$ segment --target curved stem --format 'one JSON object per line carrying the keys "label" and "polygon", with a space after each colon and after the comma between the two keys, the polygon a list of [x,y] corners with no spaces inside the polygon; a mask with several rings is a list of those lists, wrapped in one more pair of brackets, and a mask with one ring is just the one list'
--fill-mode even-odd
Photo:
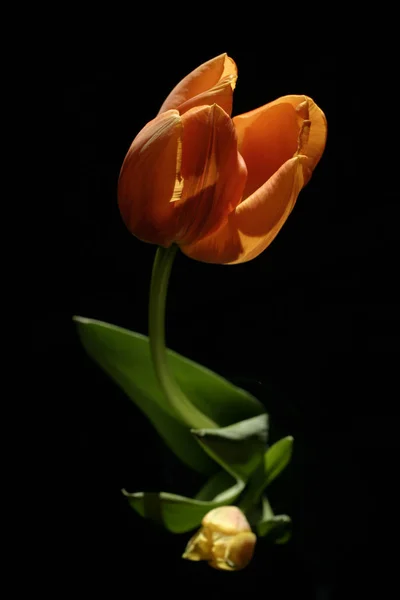
{"label": "curved stem", "polygon": [[215,423],[200,411],[187,397],[178,385],[168,368],[165,341],[165,319],[166,299],[169,279],[174,258],[178,247],[174,245],[169,248],[158,247],[153,266],[150,289],[149,312],[149,330],[150,348],[154,366],[158,380],[170,404],[184,423],[190,427],[196,429],[217,427]]}

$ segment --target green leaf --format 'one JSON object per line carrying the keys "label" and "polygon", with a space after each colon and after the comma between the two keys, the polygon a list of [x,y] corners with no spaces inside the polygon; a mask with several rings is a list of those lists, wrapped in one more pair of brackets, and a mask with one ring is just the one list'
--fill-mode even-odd
{"label": "green leaf", "polygon": [[293,436],[287,436],[274,444],[264,453],[264,458],[254,472],[252,473],[244,494],[240,502],[240,507],[246,514],[259,504],[264,489],[280,474],[280,473],[286,466],[290,460],[292,452],[293,440]]}
{"label": "green leaf", "polygon": [[224,503],[230,493],[230,489],[234,482],[234,480],[231,475],[224,470],[223,470],[213,474],[196,495],[195,500],[207,501],[211,500],[216,501],[220,501]]}
{"label": "green leaf", "polygon": [[[168,402],[157,381],[151,358],[148,337],[107,323],[81,317],[75,316],[79,335],[83,345],[90,356],[125,392],[149,419],[165,442],[182,461],[195,470],[204,473],[212,473],[217,467],[204,452]],[[184,392],[197,407],[219,425],[223,426],[264,413],[265,409],[261,403],[250,394],[209,370],[168,349],[169,367]]]}
{"label": "green leaf", "polygon": [[281,544],[287,543],[291,536],[291,520],[289,516],[285,515],[274,515],[274,514],[267,498],[264,494],[257,506],[253,506],[252,508],[246,515],[253,529],[257,531],[258,536],[263,537],[267,537],[270,542]]}
{"label": "green leaf", "polygon": [[[140,492],[131,494],[122,489],[123,494],[127,497],[130,505],[139,515],[157,522],[161,524],[173,533],[183,533],[199,527],[201,521],[205,514],[216,507],[234,503],[240,494],[244,487],[244,483],[238,480],[222,493],[217,494],[212,500],[206,500],[194,499],[163,492],[155,493]],[[221,475],[220,472],[216,478],[220,485],[224,480],[226,483],[226,474]],[[204,495],[204,487],[203,494],[199,493],[200,496]],[[212,491],[210,486],[208,491]]]}
{"label": "green leaf", "polygon": [[285,515],[274,515],[271,519],[264,521],[257,526],[257,532],[260,537],[267,537],[269,541],[279,544],[285,544],[291,537],[291,520],[289,516]]}
{"label": "green leaf", "polygon": [[291,518],[287,515],[274,515],[267,498],[264,494],[262,500],[262,513],[257,525],[257,532],[260,537],[268,537],[268,540],[274,543],[283,544],[289,540],[291,536]]}
{"label": "green leaf", "polygon": [[246,481],[259,465],[263,458],[267,441],[268,433],[268,414],[263,414],[223,428],[211,429],[192,430],[192,433],[200,444],[208,454],[226,470],[234,476],[242,478]]}
{"label": "green leaf", "polygon": [[266,487],[280,474],[290,461],[293,449],[293,442],[294,440],[292,436],[288,436],[283,438],[271,446],[265,454],[264,463],[264,467],[265,477],[263,485],[263,489]]}

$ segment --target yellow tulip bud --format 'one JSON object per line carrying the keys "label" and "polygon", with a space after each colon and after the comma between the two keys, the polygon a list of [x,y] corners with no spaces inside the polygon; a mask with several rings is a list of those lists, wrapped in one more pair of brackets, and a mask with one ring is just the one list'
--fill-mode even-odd
{"label": "yellow tulip bud", "polygon": [[253,555],[256,542],[256,535],[252,532],[249,524],[244,514],[235,506],[223,506],[212,510],[203,517],[201,529],[193,536],[187,545],[183,558],[194,561],[207,560],[210,566],[217,569],[232,571],[241,570],[248,565]]}

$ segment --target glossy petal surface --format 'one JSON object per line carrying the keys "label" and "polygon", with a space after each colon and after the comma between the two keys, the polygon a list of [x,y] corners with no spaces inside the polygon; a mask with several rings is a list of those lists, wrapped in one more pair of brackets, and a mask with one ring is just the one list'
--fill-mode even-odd
{"label": "glossy petal surface", "polygon": [[274,239],[286,221],[304,184],[303,164],[307,157],[297,156],[288,161],[262,186],[248,198],[241,203],[219,230],[196,243],[186,246],[182,246],[182,251],[190,257],[200,261],[215,263],[232,264],[246,262],[258,256]]}
{"label": "glossy petal surface", "polygon": [[296,154],[307,156],[307,160],[303,162],[305,182],[309,180],[313,170],[319,161],[325,148],[327,132],[327,127],[325,115],[312,99],[306,96],[285,96],[252,111],[233,118],[238,138],[239,150],[245,160],[248,170],[248,177],[244,197],[248,197],[288,160]]}
{"label": "glossy petal surface", "polygon": [[168,96],[161,107],[160,113],[170,109],[176,109],[182,114],[195,106],[210,105],[215,103],[222,107],[230,115],[232,111],[232,98],[237,78],[237,68],[235,63],[226,53],[218,56],[208,61],[201,65],[181,80]]}
{"label": "glossy petal surface", "polygon": [[179,245],[192,243],[219,229],[228,216],[240,202],[245,184],[247,172],[244,162],[237,150],[237,141],[234,127],[230,118],[218,105],[193,108],[182,116],[183,127],[181,176],[184,183],[181,198],[174,203],[176,240]]}
{"label": "glossy petal surface", "polygon": [[146,125],[136,137],[132,143],[121,168],[118,185],[118,201],[120,212],[129,231],[143,241],[165,246],[169,246],[173,242],[175,233],[171,226],[173,207],[170,200],[181,195],[182,189],[180,177],[180,162],[179,157],[181,144],[182,128],[181,119],[178,112],[173,109],[160,115]]}

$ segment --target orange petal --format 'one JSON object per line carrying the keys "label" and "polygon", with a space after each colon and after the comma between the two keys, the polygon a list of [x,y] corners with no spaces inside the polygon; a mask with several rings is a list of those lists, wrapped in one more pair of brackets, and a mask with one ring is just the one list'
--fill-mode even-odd
{"label": "orange petal", "polygon": [[237,141],[234,127],[231,119],[217,104],[210,106],[196,107],[185,113],[182,117],[183,132],[182,137],[182,153],[181,174],[184,183],[181,198],[173,202],[175,223],[176,238],[177,244],[191,244],[218,229],[240,202],[245,184],[247,172],[244,162],[237,150]]}
{"label": "orange petal", "polygon": [[237,132],[239,148],[248,168],[248,178],[244,195],[245,199],[262,185],[288,160],[297,154],[305,155],[309,159],[303,162],[305,182],[309,180],[311,174],[323,152],[326,140],[326,120],[322,112],[312,100],[305,96],[285,96],[250,112],[238,116],[233,119]]}
{"label": "orange petal", "polygon": [[317,165],[322,156],[326,145],[327,135],[327,121],[324,113],[312,99],[307,96],[289,95],[276,100],[281,102],[290,103],[300,115],[305,102],[307,105],[308,113],[308,117],[305,117],[310,123],[308,136],[299,150],[299,154],[306,155],[308,160],[304,162],[310,172],[306,178],[306,182]]}
{"label": "orange petal", "polygon": [[232,111],[232,98],[237,78],[237,68],[235,62],[225,53],[208,61],[197,68],[181,80],[168,96],[160,109],[160,113],[170,109],[176,109],[182,114],[194,107],[215,103],[222,107],[230,115]]}
{"label": "orange petal", "polygon": [[147,124],[135,138],[126,156],[121,169],[118,185],[118,201],[120,212],[129,231],[143,241],[168,247],[174,240],[173,222],[171,218],[173,214],[173,205],[170,200],[181,196],[182,186],[179,169],[180,165],[180,152],[182,128],[181,118],[178,111],[170,110],[158,116]]}
{"label": "orange petal", "polygon": [[249,196],[269,179],[281,166],[295,154],[298,144],[299,127],[295,110],[288,102],[284,104],[269,104],[245,114],[237,116],[233,119],[238,138],[239,150],[245,160],[248,170],[248,177],[244,194],[245,198]]}
{"label": "orange petal", "polygon": [[302,156],[296,156],[288,161],[262,186],[253,194],[239,205],[220,229],[197,243],[180,247],[187,256],[200,261],[221,264],[233,264],[246,262],[256,257],[268,247],[276,236],[286,221],[304,184],[303,166],[308,157]]}

